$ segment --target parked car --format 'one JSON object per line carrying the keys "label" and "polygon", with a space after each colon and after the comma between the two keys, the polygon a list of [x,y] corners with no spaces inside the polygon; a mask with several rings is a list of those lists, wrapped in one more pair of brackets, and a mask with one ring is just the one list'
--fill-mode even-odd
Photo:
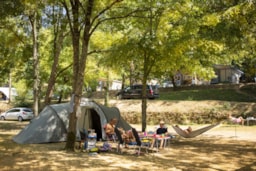
{"label": "parked car", "polygon": [[152,85],[152,88],[154,92],[154,98],[159,98],[159,88],[158,90],[159,86],[160,85]]}
{"label": "parked car", "polygon": [[[137,99],[142,98],[142,85],[140,84],[135,85],[129,86],[122,90],[117,93],[117,97],[120,99]],[[154,99],[159,97],[158,87],[156,86],[155,85],[155,90],[151,85],[147,85],[147,98],[152,99]]]}
{"label": "parked car", "polygon": [[5,112],[4,112],[0,115],[0,119],[3,120],[17,120],[21,122],[21,121],[26,120],[30,120],[34,118],[34,114],[32,110],[32,109],[24,107],[18,107],[10,109]]}
{"label": "parked car", "polygon": [[173,87],[173,85],[172,81],[165,81],[164,83],[163,81],[162,87],[164,88]]}

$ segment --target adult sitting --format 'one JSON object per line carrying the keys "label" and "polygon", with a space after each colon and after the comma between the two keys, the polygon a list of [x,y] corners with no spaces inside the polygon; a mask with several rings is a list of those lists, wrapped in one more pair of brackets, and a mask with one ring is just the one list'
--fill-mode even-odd
{"label": "adult sitting", "polygon": [[[160,121],[159,126],[156,131],[156,134],[159,136],[160,135],[164,136],[162,135],[167,136],[168,134],[168,129],[165,125],[165,122],[164,121]],[[159,149],[162,149],[163,148],[164,140],[162,137],[161,140],[160,144]],[[153,148],[155,143],[155,139],[153,139],[151,146],[151,148]]]}
{"label": "adult sitting", "polygon": [[230,114],[228,114],[228,119],[233,123],[240,124],[241,122],[241,125],[244,125],[244,118],[242,117],[241,116],[236,118],[237,117],[234,117]]}
{"label": "adult sitting", "polygon": [[115,127],[117,123],[118,119],[117,121],[117,118],[113,118],[108,122],[110,123],[107,123],[105,127],[105,132],[108,140],[109,139],[113,139],[115,136]]}
{"label": "adult sitting", "polygon": [[125,131],[123,128],[118,128],[118,129],[120,132],[123,140],[125,144],[125,147],[127,147],[127,144],[130,145],[137,142],[136,141],[136,140],[133,134],[132,130]]}

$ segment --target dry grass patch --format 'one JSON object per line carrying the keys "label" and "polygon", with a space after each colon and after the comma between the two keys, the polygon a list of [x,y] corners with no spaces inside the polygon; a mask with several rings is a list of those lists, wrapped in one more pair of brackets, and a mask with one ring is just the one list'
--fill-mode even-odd
{"label": "dry grass patch", "polygon": [[[122,155],[118,154],[114,151],[113,152],[101,153],[96,156],[90,156],[86,153],[80,152],[69,153],[64,150],[65,143],[34,144],[24,145],[17,144],[12,141],[12,137],[18,133],[29,122],[8,122],[0,121],[0,154],[1,170],[5,171],[14,170],[22,170],[26,171],[33,170],[46,170],[50,171],[59,170],[66,171],[79,170],[93,170],[97,171],[116,170],[148,171],[155,170],[169,170],[173,171],[182,170],[208,170],[212,171],[227,170],[243,170],[247,171],[256,169],[256,150],[255,139],[252,139],[251,135],[254,135],[255,127],[244,127],[238,126],[236,130],[237,132],[237,137],[234,137],[234,127],[224,125],[194,139],[185,139],[181,138],[173,141],[169,147],[157,153],[149,154],[138,156],[126,153]],[[249,137],[245,140],[240,139],[240,135],[244,135],[245,131]],[[132,125],[139,129],[140,125]]]}

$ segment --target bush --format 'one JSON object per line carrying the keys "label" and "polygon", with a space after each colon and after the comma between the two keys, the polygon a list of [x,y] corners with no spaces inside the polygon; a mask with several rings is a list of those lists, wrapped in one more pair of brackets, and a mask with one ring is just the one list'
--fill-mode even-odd
{"label": "bush", "polygon": [[23,96],[23,98],[21,97],[17,98],[16,98],[14,102],[12,102],[13,107],[25,107],[32,108],[33,106],[33,102],[25,99]]}

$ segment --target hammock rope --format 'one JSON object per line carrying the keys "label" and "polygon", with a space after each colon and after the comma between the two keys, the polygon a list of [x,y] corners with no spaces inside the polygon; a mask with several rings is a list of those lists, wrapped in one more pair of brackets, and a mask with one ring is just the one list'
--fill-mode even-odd
{"label": "hammock rope", "polygon": [[189,133],[190,134],[185,133],[182,129],[178,127],[173,125],[173,127],[172,125],[173,129],[177,132],[176,133],[185,138],[193,138],[211,129],[216,127],[217,126],[221,124],[219,123],[215,124],[214,124],[206,126],[202,128],[200,128]]}

